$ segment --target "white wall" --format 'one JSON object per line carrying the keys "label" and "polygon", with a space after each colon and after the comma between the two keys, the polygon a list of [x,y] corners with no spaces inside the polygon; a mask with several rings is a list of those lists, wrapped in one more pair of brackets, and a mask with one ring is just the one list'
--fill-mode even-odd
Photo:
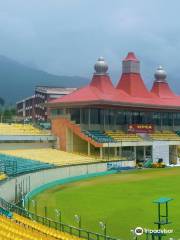
{"label": "white wall", "polygon": [[56,139],[57,138],[51,135],[38,135],[40,136],[36,135],[38,136],[34,135],[30,136],[31,135],[8,135],[10,136],[6,135],[0,135],[0,140],[1,142],[8,141],[12,142],[14,141],[18,141],[16,142],[21,141],[55,141]]}
{"label": "white wall", "polygon": [[155,141],[154,143],[153,141],[152,154],[153,158],[153,162],[157,162],[159,158],[162,158],[165,164],[169,164],[169,146],[167,142],[163,141]]}
{"label": "white wall", "polygon": [[107,170],[107,163],[95,163],[97,164],[93,164],[70,166],[60,168],[44,170],[38,172],[22,175],[5,182],[0,185],[0,197],[1,197],[7,201],[11,201],[10,202],[14,201],[15,197],[15,190],[17,184],[18,188],[20,184],[23,185],[23,189],[24,193],[26,193],[33,190],[38,187],[51,182],[61,179],[75,176],[79,176],[91,173],[103,172]]}

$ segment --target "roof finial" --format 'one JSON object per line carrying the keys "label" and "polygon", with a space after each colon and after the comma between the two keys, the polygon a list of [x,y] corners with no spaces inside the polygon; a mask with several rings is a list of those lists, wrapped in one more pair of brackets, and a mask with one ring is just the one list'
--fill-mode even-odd
{"label": "roof finial", "polygon": [[122,66],[122,72],[125,73],[135,73],[139,74],[140,72],[140,64],[139,60],[138,60],[133,52],[129,52],[124,60],[123,59]]}
{"label": "roof finial", "polygon": [[94,66],[95,71],[95,75],[106,75],[108,70],[108,66],[106,62],[103,57],[99,57],[95,65]]}
{"label": "roof finial", "polygon": [[133,61],[138,62],[138,61],[137,57],[136,57],[134,52],[128,52],[127,56],[125,57],[124,61]]}
{"label": "roof finial", "polygon": [[157,82],[166,82],[167,73],[166,72],[163,68],[162,66],[159,66],[156,70],[154,75],[156,83]]}

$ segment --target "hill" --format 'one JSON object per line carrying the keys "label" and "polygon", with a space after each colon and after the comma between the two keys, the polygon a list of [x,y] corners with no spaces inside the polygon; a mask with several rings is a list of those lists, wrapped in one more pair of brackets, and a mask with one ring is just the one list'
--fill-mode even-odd
{"label": "hill", "polygon": [[[0,97],[4,98],[6,103],[15,103],[15,102],[33,94],[35,85],[59,86],[66,87],[80,87],[85,85],[89,83],[89,79],[84,77],[76,76],[60,76],[53,74],[27,66],[4,56],[0,55],[0,85],[1,83],[0,92]],[[178,70],[168,74],[168,82],[171,87],[175,93],[180,94],[180,86],[179,81]],[[153,82],[153,73],[145,71],[142,75],[144,80],[147,80],[146,83],[149,89],[151,89]],[[114,84],[116,85],[119,80],[121,72],[115,71],[110,74]]]}
{"label": "hill", "polygon": [[1,85],[0,90],[0,97],[4,98],[7,103],[14,103],[19,100],[33,94],[34,88],[37,85],[62,86],[63,87],[79,87],[87,84],[89,80],[87,78],[76,76],[60,76],[51,74],[41,70],[37,70],[17,62],[4,56],[0,55],[0,81]]}

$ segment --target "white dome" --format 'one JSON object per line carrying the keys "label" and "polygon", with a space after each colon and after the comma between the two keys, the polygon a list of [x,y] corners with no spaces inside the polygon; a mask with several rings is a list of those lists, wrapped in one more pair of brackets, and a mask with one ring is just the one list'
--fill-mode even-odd
{"label": "white dome", "polygon": [[156,70],[154,76],[156,81],[166,81],[167,74],[165,70],[164,70],[162,66],[159,66]]}
{"label": "white dome", "polygon": [[94,64],[95,74],[98,75],[103,75],[107,74],[108,69],[108,65],[105,61],[103,57],[99,57],[95,65]]}

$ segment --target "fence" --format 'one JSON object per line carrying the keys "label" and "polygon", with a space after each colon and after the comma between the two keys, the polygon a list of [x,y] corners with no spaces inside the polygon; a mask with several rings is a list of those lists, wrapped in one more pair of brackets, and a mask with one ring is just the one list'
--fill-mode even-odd
{"label": "fence", "polygon": [[6,210],[11,211],[9,212],[14,212],[29,219],[34,220],[42,224],[55,229],[58,230],[86,239],[91,240],[117,240],[119,239],[115,238],[105,235],[93,232],[80,228],[69,225],[62,222],[57,222],[52,220],[48,218],[43,217],[27,210],[19,206],[12,203],[10,203],[6,201],[2,198],[0,198],[0,206]]}

